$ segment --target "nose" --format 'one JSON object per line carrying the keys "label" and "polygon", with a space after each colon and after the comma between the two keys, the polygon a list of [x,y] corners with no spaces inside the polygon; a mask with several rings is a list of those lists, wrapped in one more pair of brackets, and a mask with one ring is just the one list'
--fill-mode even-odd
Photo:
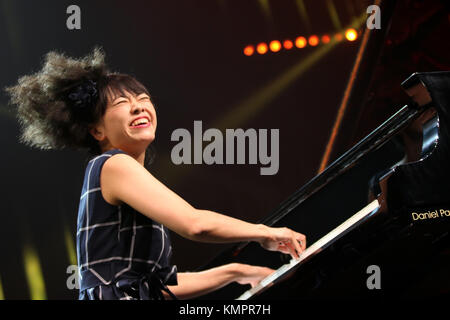
{"label": "nose", "polygon": [[145,111],[145,109],[138,101],[134,101],[132,104],[131,112],[134,114],[138,114],[144,111]]}

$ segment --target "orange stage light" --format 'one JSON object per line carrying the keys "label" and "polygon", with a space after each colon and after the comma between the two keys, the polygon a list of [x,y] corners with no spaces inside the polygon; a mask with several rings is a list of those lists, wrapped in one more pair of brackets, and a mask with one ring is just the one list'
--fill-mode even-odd
{"label": "orange stage light", "polygon": [[246,56],[250,56],[253,55],[254,51],[254,47],[251,45],[249,45],[244,48],[244,53]]}
{"label": "orange stage light", "polygon": [[283,43],[284,48],[288,50],[293,48],[293,42],[290,40],[285,40]]}
{"label": "orange stage light", "polygon": [[345,33],[345,36],[348,41],[353,41],[357,39],[358,35],[356,30],[354,29],[347,29]]}
{"label": "orange stage light", "polygon": [[256,49],[259,54],[264,54],[268,51],[268,47],[266,43],[260,43],[258,44]]}
{"label": "orange stage light", "polygon": [[307,41],[305,37],[299,36],[301,37],[297,37],[295,41],[295,44],[297,48],[303,48],[307,45]]}
{"label": "orange stage light", "polygon": [[[271,41],[269,44],[262,42],[257,45],[256,48],[252,45],[247,45],[243,51],[246,56],[250,56],[254,54],[255,50],[260,54],[266,54],[269,50],[273,52],[277,52],[284,48],[284,49],[289,50],[293,48],[294,44],[298,48],[305,48],[308,44],[313,47],[318,45],[320,41],[324,44],[328,44],[331,40],[331,36],[327,34],[324,34],[320,38],[316,35],[312,35],[307,39],[302,36],[297,37],[294,43],[290,40],[285,40],[281,43],[280,41],[276,40]],[[354,29],[350,28],[345,31],[345,38],[349,41],[355,41],[358,37],[358,32]],[[333,37],[335,41],[341,42],[340,41],[344,40],[344,35],[341,33],[336,33]]]}
{"label": "orange stage light", "polygon": [[334,35],[334,37],[336,41],[342,41],[343,39],[343,38],[342,34],[338,33]]}
{"label": "orange stage light", "polygon": [[322,41],[322,43],[326,44],[330,42],[330,37],[327,35],[323,35],[321,39]]}
{"label": "orange stage light", "polygon": [[276,52],[280,51],[282,47],[280,41],[276,40],[272,40],[274,41],[271,41],[269,45],[270,49],[272,52]]}
{"label": "orange stage light", "polygon": [[309,37],[308,42],[311,46],[317,46],[319,43],[319,38],[315,35],[313,35]]}

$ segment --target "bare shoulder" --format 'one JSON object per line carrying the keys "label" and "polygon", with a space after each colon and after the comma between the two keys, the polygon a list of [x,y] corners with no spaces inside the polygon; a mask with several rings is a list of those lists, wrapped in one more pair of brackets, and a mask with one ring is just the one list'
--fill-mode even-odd
{"label": "bare shoulder", "polygon": [[132,157],[126,154],[115,154],[106,160],[101,171],[100,178],[101,191],[104,198],[107,202],[113,205],[119,205],[123,203],[123,201],[119,200],[116,195],[116,188],[119,183],[126,184],[130,176],[134,176],[137,174],[141,175],[149,172],[144,168]]}
{"label": "bare shoulder", "polygon": [[130,156],[126,154],[120,153],[113,155],[105,161],[104,166],[110,174],[111,173],[115,174],[119,174],[123,171],[126,171],[130,169],[137,169],[137,167],[141,167],[139,163],[133,158]]}

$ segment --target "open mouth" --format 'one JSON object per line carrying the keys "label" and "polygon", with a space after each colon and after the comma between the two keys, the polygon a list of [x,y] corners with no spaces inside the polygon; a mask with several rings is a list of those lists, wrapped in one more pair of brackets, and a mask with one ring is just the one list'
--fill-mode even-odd
{"label": "open mouth", "polygon": [[142,117],[133,121],[130,125],[130,127],[135,128],[142,128],[149,127],[151,123],[147,117]]}

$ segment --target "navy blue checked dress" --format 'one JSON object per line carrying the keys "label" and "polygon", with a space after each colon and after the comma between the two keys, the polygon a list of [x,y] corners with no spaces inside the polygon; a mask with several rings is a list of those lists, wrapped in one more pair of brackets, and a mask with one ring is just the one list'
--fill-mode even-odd
{"label": "navy blue checked dress", "polygon": [[177,267],[169,264],[172,250],[168,231],[166,227],[150,219],[126,204],[115,206],[106,202],[102,195],[100,187],[100,173],[105,161],[115,154],[127,153],[119,149],[113,149],[91,159],[86,168],[78,212],[77,229],[77,253],[80,289],[79,300],[113,299],[118,300],[144,300],[149,299],[156,300],[163,299],[163,290],[176,299],[166,285],[177,285]]}

